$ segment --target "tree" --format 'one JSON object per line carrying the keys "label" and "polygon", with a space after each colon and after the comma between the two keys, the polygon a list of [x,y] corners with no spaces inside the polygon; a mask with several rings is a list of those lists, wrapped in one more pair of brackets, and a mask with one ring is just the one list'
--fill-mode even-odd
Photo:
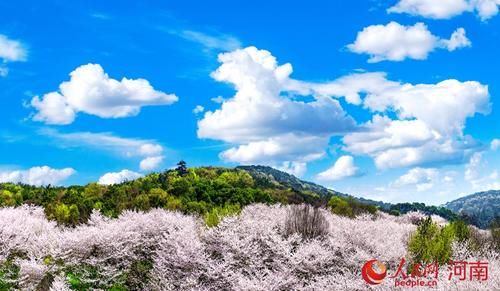
{"label": "tree", "polygon": [[180,176],[184,176],[188,174],[188,171],[186,163],[184,160],[182,160],[177,163],[177,168],[175,169]]}

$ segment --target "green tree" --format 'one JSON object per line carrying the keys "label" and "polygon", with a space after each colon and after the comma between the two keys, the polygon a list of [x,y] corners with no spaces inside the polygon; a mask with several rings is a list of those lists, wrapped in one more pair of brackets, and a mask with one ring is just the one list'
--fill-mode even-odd
{"label": "green tree", "polygon": [[188,171],[186,162],[183,160],[182,160],[177,163],[177,168],[175,170],[180,176],[184,176],[188,174]]}
{"label": "green tree", "polygon": [[428,216],[417,228],[416,232],[410,239],[408,248],[414,263],[422,263],[426,264],[434,262],[438,262],[440,264],[448,263],[452,253],[451,245],[455,237],[453,226],[449,225],[444,227],[440,227]]}
{"label": "green tree", "polygon": [[334,196],[329,200],[328,205],[331,209],[332,213],[339,215],[348,217],[353,218],[354,216],[353,210],[350,206],[348,202],[346,200],[336,196]]}

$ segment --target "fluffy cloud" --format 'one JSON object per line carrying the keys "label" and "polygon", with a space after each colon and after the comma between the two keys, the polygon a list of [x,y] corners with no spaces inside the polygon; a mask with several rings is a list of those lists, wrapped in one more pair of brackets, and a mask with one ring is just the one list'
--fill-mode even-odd
{"label": "fluffy cloud", "polygon": [[8,69],[5,63],[10,62],[25,61],[27,57],[27,51],[25,47],[24,47],[22,43],[16,40],[9,39],[7,36],[0,34],[0,59],[4,64],[0,64],[0,76],[3,77],[8,75]]}
{"label": "fluffy cloud", "polygon": [[387,114],[395,114],[398,119],[394,120],[384,115],[376,115],[368,122],[363,125],[364,130],[345,135],[343,139],[344,149],[352,153],[372,156],[378,168],[392,168],[404,166],[414,166],[437,161],[461,161],[465,159],[476,150],[477,144],[471,137],[463,134],[466,120],[478,113],[488,114],[490,110],[488,87],[474,81],[461,82],[456,80],[447,80],[434,84],[407,84],[386,80],[379,76],[379,82],[356,88],[367,96],[363,100],[364,107],[372,111]]}
{"label": "fluffy cloud", "polygon": [[345,155],[340,157],[339,157],[333,166],[325,171],[318,174],[316,178],[321,181],[334,181],[349,177],[355,176],[359,173],[359,169],[354,165],[354,161],[352,156]]}
{"label": "fluffy cloud", "polygon": [[[220,110],[206,112],[203,119],[198,122],[198,137],[216,139],[237,145],[222,153],[221,157],[226,160],[241,163],[254,163],[279,164],[283,162],[304,162],[322,157],[330,136],[334,134],[346,132],[353,129],[355,125],[354,120],[345,113],[337,100],[327,97],[319,97],[309,102],[294,100],[291,95],[308,95],[310,88],[289,78],[293,67],[289,64],[278,65],[276,59],[267,51],[251,47],[219,55],[219,60],[222,64],[211,76],[218,81],[230,83],[235,87],[236,93],[233,97],[223,101]],[[307,122],[303,121],[307,116]]]}
{"label": "fluffy cloud", "polygon": [[163,160],[163,156],[164,148],[154,140],[149,140],[119,137],[109,133],[76,132],[70,133],[63,133],[53,129],[46,129],[39,130],[39,134],[49,137],[56,141],[58,146],[65,147],[88,147],[98,150],[110,152],[114,154],[123,156],[127,158],[141,158],[139,169],[146,171],[158,168]]}
{"label": "fluffy cloud", "polygon": [[122,183],[122,182],[131,180],[139,178],[143,176],[142,174],[138,173],[128,170],[125,169],[119,172],[113,172],[107,173],[100,177],[98,183],[104,185],[110,185]]}
{"label": "fluffy cloud", "polygon": [[82,112],[104,118],[119,118],[137,115],[143,106],[162,105],[172,104],[178,100],[177,96],[161,92],[154,89],[146,79],[130,79],[124,78],[120,81],[111,78],[106,74],[101,66],[97,64],[87,64],[79,67],[70,73],[71,79],[59,85],[59,92],[50,92],[41,97],[35,96],[31,101],[31,106],[37,110],[36,114],[33,116],[33,120],[43,122],[47,124],[69,124],[73,122],[78,112]]}
{"label": "fluffy cloud", "polygon": [[415,185],[418,191],[425,191],[430,189],[433,187],[433,183],[438,180],[439,173],[436,169],[432,168],[421,168],[417,167],[410,170],[405,174],[399,177],[391,186],[400,187],[406,186]]}
{"label": "fluffy cloud", "polygon": [[427,58],[428,54],[437,48],[443,48],[452,51],[459,48],[470,46],[470,42],[466,36],[464,28],[459,28],[451,35],[450,39],[442,39],[432,34],[424,23],[417,23],[412,26],[404,26],[393,21],[386,25],[373,25],[366,27],[358,33],[357,37],[354,43],[347,46],[352,52],[371,55],[368,62],[378,62],[387,60],[392,61],[401,61],[407,58],[422,60]]}
{"label": "fluffy cloud", "polygon": [[27,170],[4,171],[0,171],[0,182],[22,183],[32,185],[38,186],[43,185],[59,185],[59,183],[65,180],[76,172],[73,168],[54,169],[47,166],[42,166],[40,167],[33,167]]}
{"label": "fluffy cloud", "polygon": [[483,20],[489,19],[498,13],[498,7],[500,4],[500,0],[443,0],[439,1],[429,0],[400,0],[396,5],[386,10],[390,13],[406,13],[412,15],[416,15],[434,19],[448,19],[466,12],[475,12]]}
{"label": "fluffy cloud", "polygon": [[298,161],[305,162],[318,159],[324,156],[324,149],[328,143],[328,138],[305,135],[286,134],[260,141],[251,142],[235,147],[233,147],[221,153],[220,157],[225,160],[245,164],[257,163],[261,164],[265,164],[271,161],[281,160],[286,161]]}
{"label": "fluffy cloud", "polygon": [[154,156],[152,157],[148,157],[141,160],[140,164],[140,168],[142,171],[146,171],[153,170],[159,167],[159,166],[162,162],[164,158],[163,156]]}
{"label": "fluffy cloud", "polygon": [[[480,146],[473,138],[463,134],[467,119],[477,114],[488,114],[490,110],[488,86],[475,81],[445,80],[435,84],[410,84],[388,80],[384,73],[362,73],[346,75],[335,80],[321,83],[313,83],[290,78],[293,67],[289,64],[278,65],[276,59],[267,51],[250,47],[219,55],[219,60],[222,64],[212,75],[216,80],[234,85],[237,93],[231,98],[225,99],[218,110],[208,111],[198,123],[198,137],[221,140],[233,145],[219,155],[224,160],[244,164],[259,163],[279,167],[283,164],[305,163],[322,158],[332,136],[343,136],[344,150],[355,155],[366,155],[373,158],[377,167],[381,169],[421,165],[438,162],[445,163],[465,161]],[[360,126],[344,111],[339,101],[342,97],[349,104],[363,107],[374,114],[371,120]],[[453,46],[459,36],[454,36],[447,45]],[[311,96],[308,102],[302,100],[300,96]]]}

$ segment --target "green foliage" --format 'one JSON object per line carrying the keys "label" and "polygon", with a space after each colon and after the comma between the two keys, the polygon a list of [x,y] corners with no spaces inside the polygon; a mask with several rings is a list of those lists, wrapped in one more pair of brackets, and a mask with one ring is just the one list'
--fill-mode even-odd
{"label": "green foliage", "polygon": [[452,222],[443,227],[441,227],[434,223],[430,217],[427,217],[417,228],[416,233],[412,235],[409,242],[408,249],[414,263],[427,263],[437,262],[440,264],[446,264],[450,260],[452,253],[451,245],[453,241],[465,242],[470,236],[470,232],[467,225],[461,221]]}
{"label": "green foliage", "polygon": [[462,220],[454,220],[456,221],[452,221],[449,225],[450,228],[452,228],[455,238],[457,241],[462,243],[465,242],[470,239],[471,235],[471,231],[468,224],[467,224]]}
{"label": "green foliage", "polygon": [[[38,187],[27,185],[17,185],[9,183],[0,184],[0,206],[16,206],[27,203],[44,207],[47,217],[56,221],[60,224],[73,225],[86,222],[94,210],[98,210],[104,215],[111,217],[116,217],[124,210],[146,211],[152,208],[161,208],[206,216],[212,225],[217,224],[220,217],[225,215],[227,208],[236,205],[242,207],[254,203],[273,203],[292,204],[307,203],[319,206],[326,204],[330,196],[319,195],[313,188],[305,188],[301,190],[293,186],[281,184],[277,182],[267,183],[263,177],[257,179],[246,170],[213,167],[187,168],[186,163],[181,161],[175,170],[170,170],[160,173],[153,173],[141,178],[114,185],[100,185],[94,182],[84,186],[56,187],[50,186]],[[346,213],[351,217],[364,212],[374,212],[376,208],[359,202],[354,199],[343,198],[348,204],[344,210],[340,205],[333,211],[341,214]]]}
{"label": "green foliage", "polygon": [[23,203],[23,199],[22,195],[16,188],[12,187],[8,187],[10,188],[9,190],[5,189],[4,190],[0,190],[0,206],[17,206]]}
{"label": "green foliage", "polygon": [[457,214],[448,209],[443,207],[433,206],[428,206],[423,203],[418,203],[400,203],[392,205],[389,210],[388,210],[390,214],[397,214],[395,213],[404,214],[414,211],[419,211],[427,215],[431,215],[433,214],[441,216],[449,221],[453,221],[459,218]]}
{"label": "green foliage", "polygon": [[212,227],[217,226],[222,219],[223,217],[231,215],[239,214],[241,210],[239,204],[227,204],[223,207],[217,207],[213,208],[208,212],[204,215],[204,220],[206,224],[208,227]]}
{"label": "green foliage", "polygon": [[500,252],[500,217],[496,217],[490,227],[491,236],[492,240],[492,247],[498,252]]}
{"label": "green foliage", "polygon": [[0,265],[0,290],[10,290],[15,289],[16,286],[12,283],[11,282],[17,278],[18,278],[20,270],[18,266],[16,266],[12,260],[7,260],[1,264]]}
{"label": "green foliage", "polygon": [[374,214],[377,210],[377,206],[362,203],[351,197],[346,198],[337,196],[334,196],[329,200],[328,205],[331,209],[332,213],[339,215],[348,217],[353,218],[358,215],[367,213]]}

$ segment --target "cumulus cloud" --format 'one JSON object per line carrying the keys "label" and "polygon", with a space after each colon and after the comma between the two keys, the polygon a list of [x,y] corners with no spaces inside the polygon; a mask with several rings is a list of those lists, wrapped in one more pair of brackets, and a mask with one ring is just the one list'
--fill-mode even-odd
{"label": "cumulus cloud", "polygon": [[9,62],[13,62],[26,61],[27,57],[27,51],[23,44],[20,41],[9,39],[6,35],[0,34],[0,60],[4,63],[0,65],[0,77],[4,77],[7,76],[9,71],[6,65]]}
{"label": "cumulus cloud", "polygon": [[225,160],[245,164],[249,164],[256,163],[265,164],[271,161],[298,161],[305,162],[318,159],[324,156],[324,149],[328,143],[328,138],[308,135],[297,135],[291,134],[282,135],[264,140],[252,142],[234,147],[222,152],[220,156]]}
{"label": "cumulus cloud", "polygon": [[359,170],[354,164],[354,160],[352,156],[346,155],[339,157],[333,166],[325,171],[318,174],[316,178],[321,181],[334,181],[354,176],[359,174]]}
{"label": "cumulus cloud", "polygon": [[[379,76],[379,82],[356,88],[367,96],[363,99],[363,106],[373,112],[379,112],[373,118],[362,126],[364,130],[348,134],[343,137],[344,149],[352,153],[372,156],[378,168],[392,168],[404,166],[414,166],[437,161],[462,161],[477,149],[478,143],[471,137],[463,134],[467,118],[473,117],[477,113],[486,114],[490,113],[490,108],[488,87],[474,81],[461,82],[457,80],[447,80],[434,84],[407,84],[386,80]],[[397,120],[391,119],[386,115],[395,113]]]}
{"label": "cumulus cloud", "polygon": [[141,160],[140,164],[140,168],[142,171],[146,171],[153,170],[159,167],[159,166],[162,162],[164,158],[163,156],[154,156],[152,157],[148,157]]}
{"label": "cumulus cloud", "polygon": [[7,182],[14,183],[21,183],[38,186],[45,185],[59,185],[59,184],[77,172],[73,168],[54,169],[47,166],[42,166],[40,167],[33,167],[27,170],[0,171],[0,182],[3,183]]}
{"label": "cumulus cloud", "polygon": [[126,169],[125,169],[119,172],[113,172],[107,173],[100,177],[98,181],[99,184],[105,185],[109,185],[118,184],[126,181],[133,180],[144,176],[143,175]]}
{"label": "cumulus cloud", "polygon": [[43,122],[47,124],[57,124],[62,125],[72,123],[76,117],[77,113],[81,112],[97,116],[103,118],[119,118],[137,115],[143,106],[164,105],[172,104],[178,100],[177,96],[161,92],[154,89],[146,79],[130,79],[124,78],[120,81],[110,78],[99,64],[87,64],[79,67],[70,73],[71,79],[60,84],[59,91],[47,93],[41,97],[35,96],[31,101],[31,106],[37,110],[33,117],[33,120]]}
{"label": "cumulus cloud", "polygon": [[430,32],[425,24],[421,23],[417,23],[412,26],[405,26],[395,22],[391,22],[386,25],[373,25],[366,27],[358,33],[355,42],[346,46],[354,53],[371,55],[368,61],[372,63],[383,61],[402,61],[408,58],[418,60],[422,60],[426,59],[429,53],[438,48],[442,48],[451,51],[464,47],[471,46],[470,40],[466,37],[464,28],[459,28],[451,35],[450,39],[442,39],[434,35]]}
{"label": "cumulus cloud", "polygon": [[164,158],[164,147],[153,140],[120,137],[108,132],[101,133],[85,132],[81,132],[63,133],[50,128],[45,128],[38,131],[39,134],[49,137],[56,141],[58,146],[63,147],[86,147],[102,151],[105,151],[128,158],[140,158],[141,160],[139,165],[140,169],[146,171],[155,169],[159,167]]}
{"label": "cumulus cloud", "polygon": [[[480,144],[470,136],[464,134],[466,120],[477,114],[488,114],[491,108],[487,86],[475,81],[446,80],[433,84],[412,84],[389,80],[385,74],[379,72],[350,74],[331,81],[315,83],[291,78],[292,66],[288,63],[279,65],[270,52],[251,47],[220,55],[219,60],[222,64],[212,75],[216,80],[232,84],[236,90],[236,95],[223,101],[220,108],[214,111],[208,111],[198,123],[198,137],[220,140],[228,143],[232,146],[219,155],[223,160],[245,164],[260,163],[278,167],[283,163],[305,163],[322,158],[332,136],[342,136],[343,150],[355,155],[366,155],[373,158],[377,167],[381,169],[421,165],[434,162],[446,163],[466,161],[478,148]],[[371,120],[359,126],[344,110],[339,103],[342,98],[349,104],[361,106],[374,114]],[[300,101],[299,96],[309,96],[311,101]]]}
{"label": "cumulus cloud", "polygon": [[417,167],[417,168],[410,169],[407,173],[399,177],[391,186],[399,187],[416,185],[417,191],[425,191],[430,189],[434,186],[433,183],[439,179],[439,173],[437,169],[431,168],[421,168]]}
{"label": "cumulus cloud", "polygon": [[390,13],[403,13],[420,16],[433,19],[448,19],[466,12],[476,13],[483,21],[495,16],[498,12],[498,7],[500,4],[500,0],[444,0],[440,1],[428,0],[400,0],[396,5],[386,10]]}
{"label": "cumulus cloud", "polygon": [[[224,100],[220,109],[206,112],[203,119],[198,122],[198,137],[221,140],[236,145],[220,155],[225,160],[241,163],[255,163],[278,164],[284,162],[304,162],[322,157],[331,135],[352,130],[355,126],[354,120],[345,113],[337,100],[325,97],[319,97],[310,102],[295,101],[288,94],[308,95],[309,89],[289,78],[293,67],[288,63],[279,66],[276,59],[270,52],[251,47],[219,55],[219,61],[223,64],[211,75],[215,80],[232,84],[236,90],[236,94],[231,98]],[[303,121],[307,115],[307,122]]]}

